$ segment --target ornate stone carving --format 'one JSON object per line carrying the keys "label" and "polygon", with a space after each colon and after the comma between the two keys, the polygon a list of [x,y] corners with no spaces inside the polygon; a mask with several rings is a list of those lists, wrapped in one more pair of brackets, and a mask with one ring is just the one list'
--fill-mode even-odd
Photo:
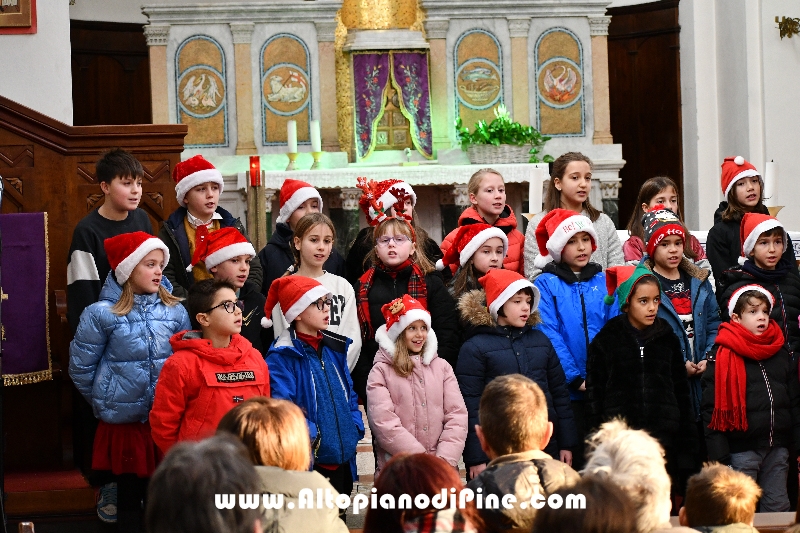
{"label": "ornate stone carving", "polygon": [[510,37],[515,38],[527,38],[528,36],[531,22],[531,18],[507,18]]}
{"label": "ornate stone carving", "polygon": [[144,25],[144,32],[148,46],[165,46],[167,45],[170,28],[169,25],[151,25]]}
{"label": "ornate stone carving", "polygon": [[278,191],[275,189],[264,189],[265,201],[265,213],[272,213],[272,205]]}
{"label": "ornate stone carving", "polygon": [[619,194],[619,190],[621,187],[621,179],[617,178],[619,179],[613,180],[600,180],[600,188],[602,199],[617,199]]}
{"label": "ornate stone carving", "polygon": [[595,17],[589,17],[590,33],[591,36],[608,36],[608,28],[611,20],[611,16],[597,16]]}
{"label": "ornate stone carving", "polygon": [[342,188],[341,190],[340,197],[342,201],[342,208],[346,211],[355,211],[359,209],[358,202],[362,194],[362,190],[358,188]]}
{"label": "ornate stone carving", "polygon": [[424,25],[425,30],[428,39],[445,39],[449,28],[449,20],[425,20]]}
{"label": "ornate stone carving", "polygon": [[465,207],[470,205],[468,189],[466,184],[456,184],[451,192],[454,198],[454,204],[461,207]]}
{"label": "ornate stone carving", "polygon": [[334,42],[335,38],[335,34],[337,26],[337,22],[335,21],[330,22],[316,21],[315,24],[317,35],[317,42]]}
{"label": "ornate stone carving", "polygon": [[254,23],[250,22],[238,22],[229,24],[233,38],[233,44],[250,44],[252,40],[252,36],[254,31]]}
{"label": "ornate stone carving", "polygon": [[440,205],[454,205],[454,201],[452,188],[448,187],[439,188],[439,201]]}

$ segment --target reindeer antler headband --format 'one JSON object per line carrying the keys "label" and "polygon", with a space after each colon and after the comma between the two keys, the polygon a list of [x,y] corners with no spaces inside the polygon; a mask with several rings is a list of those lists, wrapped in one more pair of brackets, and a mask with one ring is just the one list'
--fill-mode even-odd
{"label": "reindeer antler headband", "polygon": [[386,213],[387,209],[379,199],[377,192],[377,183],[373,180],[369,180],[365,177],[357,177],[357,187],[363,191],[362,197],[360,201],[361,204],[367,204],[378,214],[373,218],[368,217],[370,224],[375,227],[382,222],[390,218],[394,218],[404,221],[408,226],[411,232],[413,241],[416,241],[416,233],[412,224],[412,217],[405,213],[405,201],[411,197],[404,189],[397,187],[391,188],[389,192],[396,198],[396,202],[392,206],[395,213],[394,217],[389,217]]}

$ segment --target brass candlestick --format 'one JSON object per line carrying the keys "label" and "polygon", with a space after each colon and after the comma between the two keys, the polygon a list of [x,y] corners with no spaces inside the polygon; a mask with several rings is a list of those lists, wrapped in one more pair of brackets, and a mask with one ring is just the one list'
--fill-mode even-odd
{"label": "brass candlestick", "polygon": [[289,164],[286,168],[287,171],[296,170],[296,168],[295,163],[298,156],[298,152],[290,152],[286,154],[288,156],[289,160]]}
{"label": "brass candlestick", "polygon": [[773,217],[777,217],[778,213],[782,210],[784,206],[768,206],[768,210],[771,216]]}
{"label": "brass candlestick", "polygon": [[315,170],[319,169],[320,166],[320,162],[322,155],[325,152],[320,151],[311,152],[314,161],[310,169],[311,170]]}

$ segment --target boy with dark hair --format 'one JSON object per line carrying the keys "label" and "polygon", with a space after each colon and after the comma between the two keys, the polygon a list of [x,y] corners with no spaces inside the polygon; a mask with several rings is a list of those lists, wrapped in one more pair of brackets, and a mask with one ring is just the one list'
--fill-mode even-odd
{"label": "boy with dark hair", "polygon": [[[185,298],[193,284],[202,280],[212,278],[212,274],[202,265],[189,270],[195,252],[198,228],[203,225],[209,234],[225,227],[233,227],[247,238],[247,233],[240,220],[218,205],[224,184],[222,174],[209,162],[200,155],[196,155],[176,165],[173,172],[177,200],[180,206],[164,223],[159,233],[161,240],[167,244],[170,252],[170,260],[164,270],[164,274],[173,285],[173,295]],[[254,257],[250,264],[249,281],[260,287],[262,279],[262,268],[258,258]]]}
{"label": "boy with dark hair", "polygon": [[679,512],[680,524],[705,533],[757,533],[756,529],[752,527],[758,501],[762,493],[756,482],[748,476],[719,463],[707,463],[699,473],[689,478],[684,505]]}
{"label": "boy with dark hair", "polygon": [[197,440],[213,435],[220,420],[236,404],[254,396],[270,396],[269,373],[263,357],[240,333],[242,325],[242,312],[233,286],[229,281],[208,279],[197,283],[190,289],[187,301],[190,317],[199,327],[200,331],[193,330],[176,333],[170,341],[174,351],[164,364],[155,389],[155,396],[150,416],[152,438],[165,454],[178,440]]}

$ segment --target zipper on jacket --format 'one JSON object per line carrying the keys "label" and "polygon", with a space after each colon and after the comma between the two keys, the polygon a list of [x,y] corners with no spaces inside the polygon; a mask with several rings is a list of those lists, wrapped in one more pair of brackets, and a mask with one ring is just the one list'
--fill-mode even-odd
{"label": "zipper on jacket", "polygon": [[790,356],[790,360],[794,360],[794,353],[790,346],[789,342],[789,338],[788,323],[784,300],[783,296],[778,284],[774,284],[776,291],[780,297],[781,305],[781,312],[783,319],[783,328],[784,332],[785,346]]}
{"label": "zipper on jacket", "polygon": [[768,377],[764,366],[761,361],[757,361],[761,370],[766,386],[770,403],[770,423],[769,440],[769,444],[770,448],[773,447],[774,427],[774,401]]}
{"label": "zipper on jacket", "polygon": [[335,419],[337,428],[337,433],[339,437],[341,454],[342,460],[341,458],[340,464],[344,463],[344,457],[343,440],[342,438],[338,415],[336,411],[335,403],[331,387],[331,384],[327,374],[324,369],[325,369],[324,362],[321,351],[317,354],[320,361],[323,370],[323,374],[326,380],[328,391],[333,409]]}
{"label": "zipper on jacket", "polygon": [[586,311],[584,296],[582,292],[579,294],[580,298],[582,310],[582,323],[584,332],[585,340],[585,349],[588,353],[588,349],[590,342],[589,338],[588,325]]}

